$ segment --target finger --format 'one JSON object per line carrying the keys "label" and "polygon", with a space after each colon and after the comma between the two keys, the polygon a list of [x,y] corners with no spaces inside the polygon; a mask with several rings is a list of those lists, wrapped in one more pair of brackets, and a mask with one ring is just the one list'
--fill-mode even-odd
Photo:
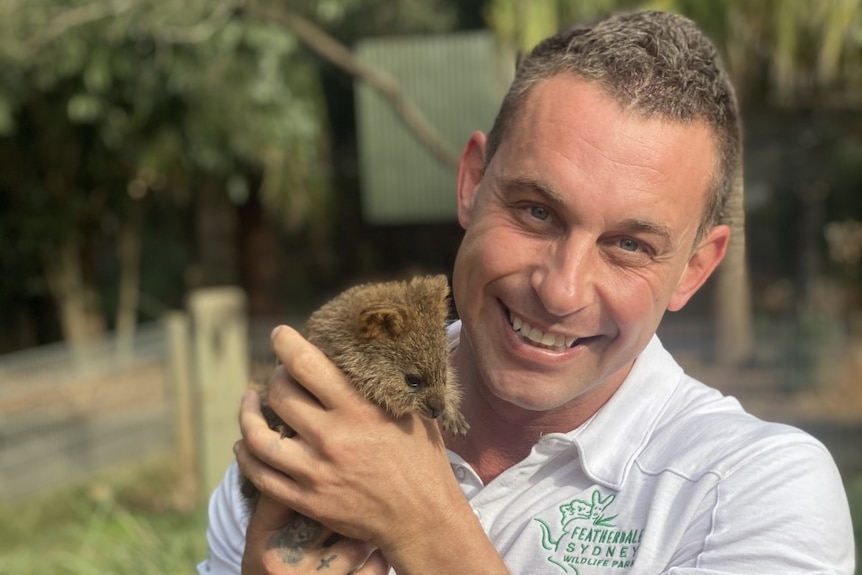
{"label": "finger", "polygon": [[[291,378],[283,366],[277,366],[270,375],[265,389],[268,411],[264,410],[259,393],[255,393],[253,397],[243,396],[240,412],[240,425],[243,436],[247,437],[253,433],[260,433],[268,437],[262,428],[257,429],[261,424],[261,415],[268,429],[278,429],[280,436],[284,438],[283,429],[278,428],[275,424],[283,423],[293,431],[298,432],[305,427],[302,421],[319,419],[323,412],[323,407],[313,396]],[[277,417],[273,418],[273,412]]]}
{"label": "finger", "polygon": [[[299,499],[300,487],[297,482],[291,474],[299,476],[301,471],[293,467],[291,463],[298,459],[302,451],[293,440],[284,440],[276,432],[274,442],[278,448],[265,446],[260,453],[251,450],[249,440],[238,440],[234,445],[234,454],[241,473],[246,478],[262,493],[291,506]],[[276,448],[284,450],[276,453]]]}
{"label": "finger", "polygon": [[[239,416],[239,424],[242,437],[252,448],[255,453],[262,454],[270,453],[278,458],[284,449],[291,449],[291,442],[281,441],[284,437],[277,431],[272,429],[267,418],[263,413],[261,399],[256,392],[247,391],[242,394]],[[322,409],[319,404],[302,391],[298,392],[291,391],[290,388],[296,388],[295,384],[286,383],[287,389],[281,390],[281,386],[277,386],[280,390],[273,393],[273,399],[270,403],[269,407],[274,410],[278,407],[282,412],[289,412],[296,409],[306,412],[320,413]],[[280,412],[276,414],[290,426],[299,419],[291,415],[283,419]],[[266,460],[272,462],[271,457]],[[272,405],[274,401],[277,405]]]}
{"label": "finger", "polygon": [[386,575],[389,573],[390,567],[379,548],[372,553],[361,567],[353,572],[353,575]]}
{"label": "finger", "polygon": [[358,395],[345,376],[325,355],[322,351],[303,338],[298,332],[287,326],[279,326],[272,332],[272,343],[274,352],[293,378],[327,409],[350,400],[354,395]]}
{"label": "finger", "polygon": [[259,450],[271,444],[278,448],[276,440],[281,438],[280,434],[272,429],[262,411],[261,399],[257,392],[247,390],[242,395],[239,414],[239,421],[240,431],[243,439],[251,443]]}
{"label": "finger", "polygon": [[245,418],[247,425],[256,425],[255,419],[259,418],[263,420],[265,425],[265,420],[261,412],[261,404],[260,397],[257,391],[252,389],[246,389],[241,396],[241,402],[240,406],[239,419],[241,427]]}
{"label": "finger", "polygon": [[310,393],[288,374],[286,368],[282,366],[276,369],[271,376],[267,389],[267,404],[278,416],[283,422],[300,435],[316,422],[320,422],[325,415],[326,411],[323,405]]}

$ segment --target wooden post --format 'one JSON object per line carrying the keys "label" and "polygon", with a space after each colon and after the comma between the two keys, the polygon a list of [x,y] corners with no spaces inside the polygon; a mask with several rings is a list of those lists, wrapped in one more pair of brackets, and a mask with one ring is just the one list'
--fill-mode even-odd
{"label": "wooden post", "polygon": [[201,484],[201,479],[198,475],[201,467],[195,447],[195,432],[197,428],[198,414],[195,407],[193,381],[191,370],[191,354],[189,320],[187,314],[179,311],[168,313],[163,319],[167,336],[170,390],[173,402],[174,430],[175,446],[179,470],[184,481],[190,481],[194,489]]}
{"label": "wooden post", "polygon": [[233,460],[232,445],[239,438],[238,415],[240,397],[249,380],[248,322],[246,315],[246,297],[241,289],[232,287],[198,289],[189,299],[194,331],[194,364],[196,395],[199,401],[198,450],[202,494],[207,498],[222,478],[226,470]]}

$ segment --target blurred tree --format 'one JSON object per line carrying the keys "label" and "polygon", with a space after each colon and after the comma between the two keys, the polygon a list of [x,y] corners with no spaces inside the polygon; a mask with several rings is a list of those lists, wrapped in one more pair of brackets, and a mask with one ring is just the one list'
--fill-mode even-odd
{"label": "blurred tree", "polygon": [[[850,106],[858,108],[862,100],[862,9],[861,0],[835,0],[828,2],[817,0],[767,0],[759,2],[732,0],[701,2],[690,0],[654,0],[647,3],[650,7],[681,12],[699,22],[722,47],[744,109],[749,112],[766,107],[803,110]],[[738,240],[732,243],[725,261],[718,273],[716,291],[717,357],[727,363],[736,364],[749,360],[753,352],[751,297],[745,261],[745,220],[742,174],[739,174],[737,189],[728,206],[726,218]],[[826,193],[822,185],[802,181],[796,193],[806,207],[802,210],[804,243],[800,250],[803,263],[803,293],[814,293],[804,287],[814,282],[818,247],[824,221],[815,221],[823,211],[820,206]]]}
{"label": "blurred tree", "polygon": [[4,197],[0,223],[4,269],[27,274],[2,287],[8,300],[43,284],[57,304],[65,340],[79,344],[104,328],[104,312],[96,282],[99,243],[115,243],[120,264],[118,326],[133,329],[137,311],[137,281],[142,214],[153,201],[167,200],[178,206],[194,205],[197,216],[198,283],[235,282],[236,258],[224,259],[233,252],[234,205],[244,203],[253,191],[287,228],[324,224],[323,209],[328,197],[325,125],[319,81],[313,66],[294,37],[278,26],[236,17],[243,2],[194,0],[182,4],[156,0],[11,0],[0,5],[0,131],[0,189]]}
{"label": "blurred tree", "polygon": [[531,50],[539,41],[561,29],[619,10],[635,8],[638,4],[638,0],[585,0],[581,1],[565,0],[491,0],[486,9],[486,18],[489,25],[502,40],[512,43],[519,52],[525,53]]}

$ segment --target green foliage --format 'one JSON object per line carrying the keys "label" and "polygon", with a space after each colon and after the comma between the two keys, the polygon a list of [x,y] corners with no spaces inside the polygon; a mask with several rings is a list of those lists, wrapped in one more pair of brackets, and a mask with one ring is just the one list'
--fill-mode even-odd
{"label": "green foliage", "polygon": [[456,25],[456,4],[469,3],[464,0],[456,2],[449,0],[298,0],[290,3],[291,8],[303,13],[326,28],[333,35],[349,45],[353,40],[365,37],[381,35],[442,32],[450,30]]}
{"label": "green foliage", "polygon": [[593,0],[577,2],[566,0],[539,0],[535,2],[516,0],[491,0],[487,9],[489,23],[501,37],[516,44],[523,50],[531,48],[538,40],[556,29],[618,10],[653,9],[676,12],[688,16],[698,23],[721,48],[741,91],[757,97],[764,94],[771,102],[783,105],[813,105],[825,100],[838,103],[855,102],[858,106],[862,79],[862,4],[859,0],[757,0]]}
{"label": "green foliage", "polygon": [[324,125],[315,72],[294,38],[277,27],[247,21],[237,16],[235,2],[98,1],[45,0],[21,3],[1,21],[0,61],[15,72],[16,82],[0,90],[0,102],[17,111],[38,93],[56,93],[71,125],[93,124],[106,151],[116,155],[109,168],[123,171],[130,182],[141,169],[149,168],[170,176],[177,170],[197,169],[226,178],[248,165],[266,169],[265,156],[277,153],[297,180],[307,184],[299,188],[278,187],[280,193],[303,193],[316,198],[325,191],[317,162],[295,162],[291,151],[298,147],[319,151]]}
{"label": "green foliage", "polygon": [[727,0],[704,2],[696,0],[647,0],[642,6],[683,13],[699,23],[723,49],[728,65],[740,91],[751,100],[782,106],[814,106],[826,104],[860,104],[859,91],[862,86],[862,4],[859,0],[836,0],[825,2],[818,0],[762,0],[755,2],[743,0]]}
{"label": "green foliage", "polygon": [[180,3],[167,0],[11,0],[0,5],[0,157],[0,260],[6,276],[0,286],[0,309],[22,298],[46,292],[45,267],[61,245],[80,245],[81,267],[91,296],[98,298],[100,287],[94,283],[100,263],[139,204],[173,202],[180,210],[214,188],[235,203],[243,203],[255,188],[279,220],[295,228],[324,221],[329,195],[326,119],[316,66],[292,35],[275,26],[242,18],[239,2],[198,0]]}

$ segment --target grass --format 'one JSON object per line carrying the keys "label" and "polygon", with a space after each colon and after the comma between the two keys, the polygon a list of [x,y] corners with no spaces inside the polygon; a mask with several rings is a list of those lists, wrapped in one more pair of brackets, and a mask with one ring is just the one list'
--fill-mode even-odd
{"label": "grass", "polygon": [[16,504],[6,504],[0,507],[0,573],[76,575],[166,575],[195,573],[194,565],[206,556],[205,532],[206,514],[204,506],[191,504],[190,497],[182,497],[183,483],[173,476],[168,466],[162,462],[108,474],[93,482]]}
{"label": "grass", "polygon": [[[195,564],[206,556],[206,511],[204,505],[196,504],[181,480],[172,472],[169,463],[157,461],[118,472],[109,473],[92,482],[21,503],[0,506],[0,572],[19,575],[121,575],[177,575],[194,573]],[[862,541],[862,474],[849,477],[846,485],[853,516],[856,541]],[[857,560],[857,575],[862,575],[862,569]]]}

